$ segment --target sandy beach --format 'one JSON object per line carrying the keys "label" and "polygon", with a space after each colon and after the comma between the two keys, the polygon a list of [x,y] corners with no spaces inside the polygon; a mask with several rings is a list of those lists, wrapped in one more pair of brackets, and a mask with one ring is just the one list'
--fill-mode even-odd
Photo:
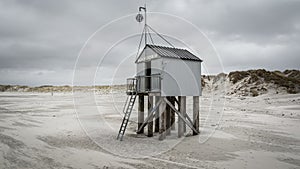
{"label": "sandy beach", "polygon": [[[299,132],[300,124],[300,94],[267,94],[256,97],[250,97],[224,96],[223,112],[209,110],[212,97],[204,94],[201,98],[200,107],[200,135],[178,138],[175,131],[162,142],[157,139],[157,134],[152,138],[135,134],[136,126],[136,112],[132,116],[131,121],[122,142],[115,139],[122,119],[121,111],[126,95],[120,92],[112,94],[88,93],[79,93],[74,95],[70,93],[55,93],[52,97],[51,93],[27,93],[5,92],[0,94],[0,168],[130,168],[257,168],[300,168],[300,136]],[[95,101],[90,101],[93,97]]]}

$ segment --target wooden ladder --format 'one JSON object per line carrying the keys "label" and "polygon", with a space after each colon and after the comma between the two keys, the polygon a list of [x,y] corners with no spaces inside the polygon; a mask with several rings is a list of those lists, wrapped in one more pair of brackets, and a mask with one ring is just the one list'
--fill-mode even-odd
{"label": "wooden ladder", "polygon": [[119,138],[121,142],[125,133],[126,128],[129,121],[130,116],[135,102],[137,96],[136,94],[134,95],[127,96],[130,97],[128,105],[126,101],[125,105],[127,105],[126,110],[125,112],[124,110],[124,115],[122,123],[120,127],[119,132],[117,137],[117,141]]}

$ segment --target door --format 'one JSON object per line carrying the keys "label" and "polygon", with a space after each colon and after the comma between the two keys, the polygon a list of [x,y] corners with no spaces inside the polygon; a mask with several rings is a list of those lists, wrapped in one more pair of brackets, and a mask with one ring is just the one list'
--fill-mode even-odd
{"label": "door", "polygon": [[146,63],[145,61],[145,77],[146,75],[145,80],[145,87],[146,91],[151,91],[151,61],[147,61]]}

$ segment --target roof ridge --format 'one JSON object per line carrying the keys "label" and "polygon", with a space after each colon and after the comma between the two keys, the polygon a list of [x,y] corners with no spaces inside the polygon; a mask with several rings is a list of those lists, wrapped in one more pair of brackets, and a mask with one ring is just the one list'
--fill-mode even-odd
{"label": "roof ridge", "polygon": [[173,49],[184,50],[189,51],[187,49],[181,48],[172,47],[164,46],[156,45],[146,44],[149,46],[153,46],[157,47],[166,48]]}
{"label": "roof ridge", "polygon": [[157,45],[151,44],[146,44],[145,48],[148,47],[154,51],[154,52],[163,57],[178,58],[176,59],[191,60],[198,61],[202,62],[202,60],[192,53],[187,49],[182,48],[170,47]]}

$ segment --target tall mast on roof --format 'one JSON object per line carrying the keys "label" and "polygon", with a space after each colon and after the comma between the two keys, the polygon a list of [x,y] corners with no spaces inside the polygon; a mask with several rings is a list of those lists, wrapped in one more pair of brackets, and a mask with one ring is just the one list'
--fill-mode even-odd
{"label": "tall mast on roof", "polygon": [[138,22],[142,22],[143,18],[142,14],[140,14],[141,11],[144,10],[144,15],[145,19],[144,24],[144,32],[145,30],[144,34],[145,42],[145,47],[147,44],[147,27],[146,29],[147,25],[147,15],[146,4],[144,4],[144,7],[139,7],[139,14],[136,16],[136,19]]}
{"label": "tall mast on roof", "polygon": [[[144,20],[144,27],[141,36],[140,40],[136,57],[137,59],[141,46],[141,44],[144,37],[145,45],[145,47],[148,43],[147,44],[148,37],[146,36],[149,36],[150,42],[151,43],[154,45],[155,45],[152,37],[151,34],[152,33],[156,35],[164,41],[170,46],[174,48],[175,48],[169,41],[156,31],[150,26],[147,23],[147,13],[146,4],[145,2],[144,6],[141,6],[137,9],[139,9],[139,12],[136,17],[136,21],[140,23]],[[140,13],[143,11],[144,11],[144,16]]]}

